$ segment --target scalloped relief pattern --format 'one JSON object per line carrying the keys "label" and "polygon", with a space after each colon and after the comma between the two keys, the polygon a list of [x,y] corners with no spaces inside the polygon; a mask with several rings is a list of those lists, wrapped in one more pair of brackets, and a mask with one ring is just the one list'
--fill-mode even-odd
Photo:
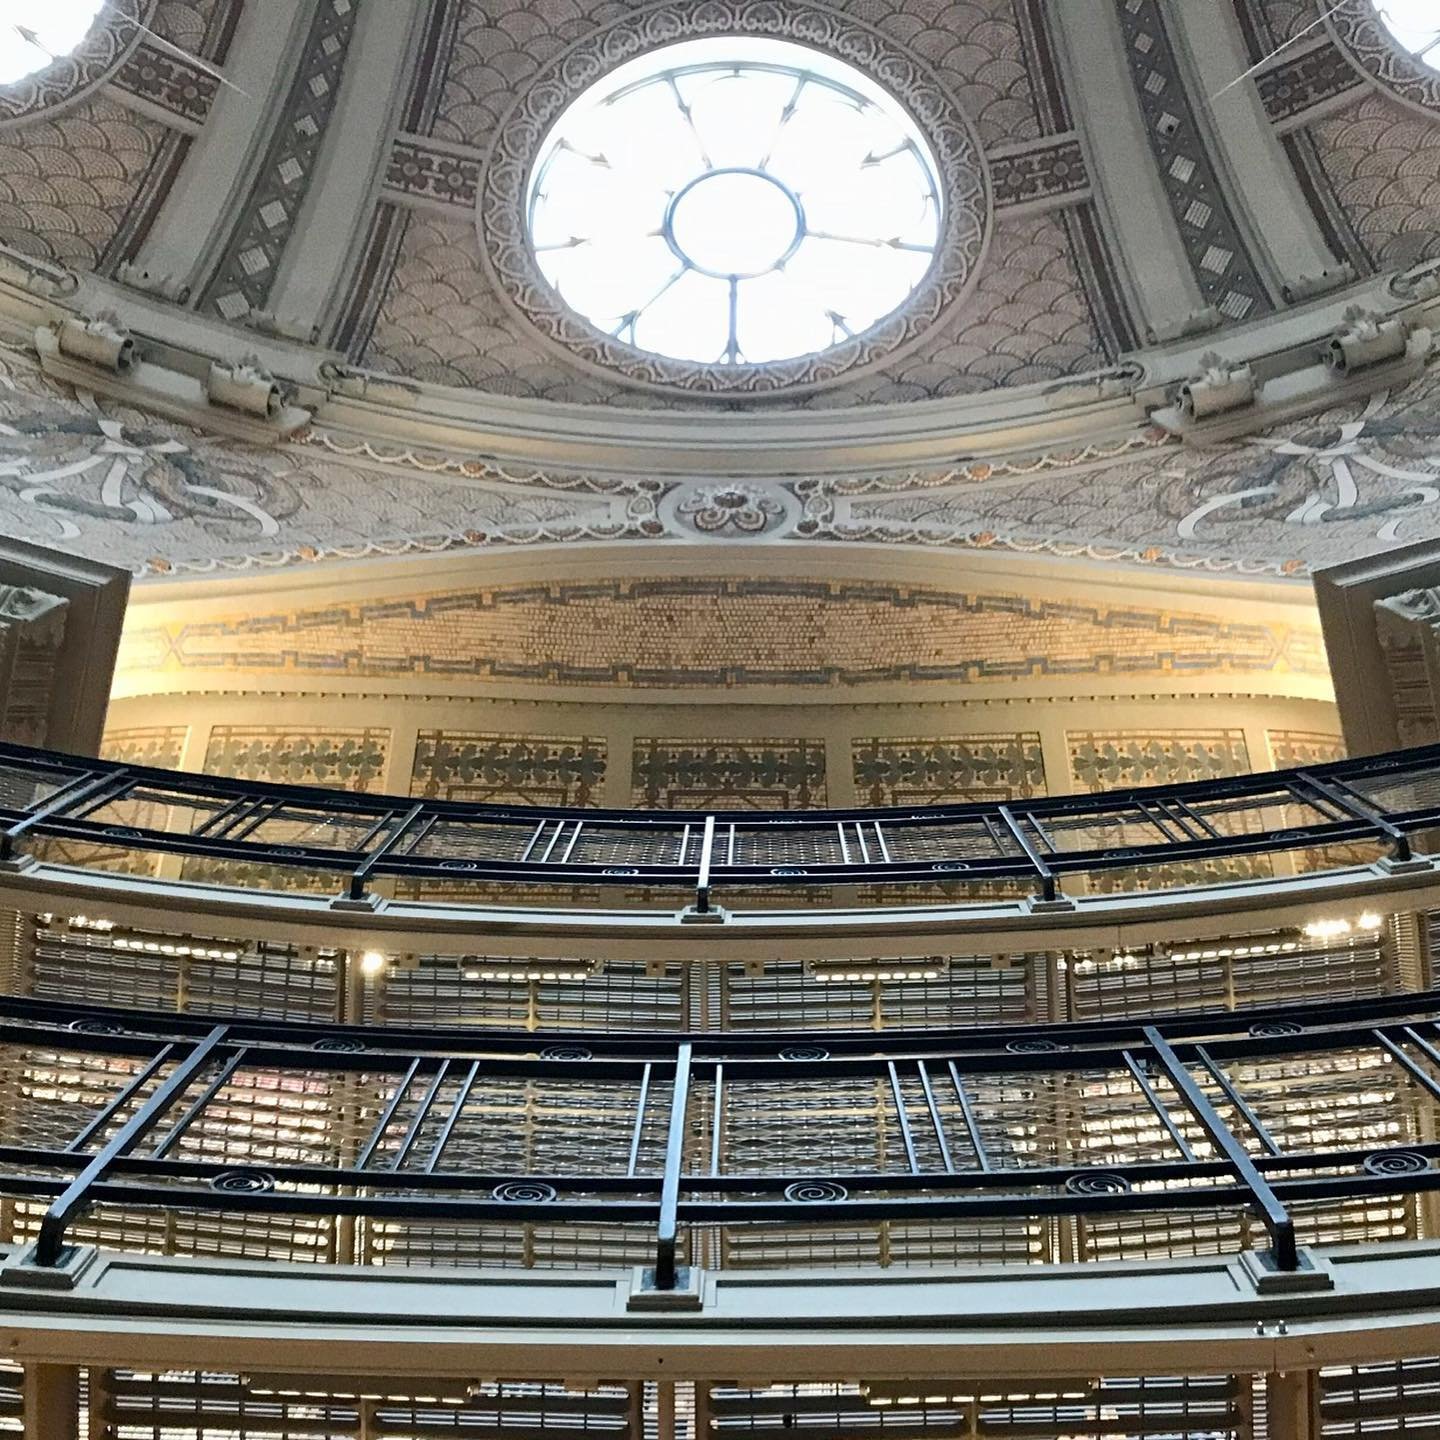
{"label": "scalloped relief pattern", "polygon": [[[946,4],[936,0],[854,0],[821,8],[845,12],[925,60],[970,117],[985,146],[1037,137],[1042,132],[1012,0],[969,0]],[[430,134],[460,144],[472,145],[493,134],[524,88],[570,46],[596,31],[634,14],[638,6],[618,0],[470,0],[461,11],[437,115]]]}
{"label": "scalloped relief pattern", "polygon": [[[970,289],[986,240],[992,210],[987,172],[975,131],[925,62],[868,27],[828,9],[773,0],[681,0],[634,12],[572,48],[535,79],[502,122],[483,180],[478,214],[487,266],[509,300],[547,342],[564,348],[581,363],[644,385],[715,395],[761,395],[829,384],[854,371],[874,366],[920,339]],[[946,215],[941,244],[929,275],[896,313],[855,338],[815,355],[764,365],[710,365],[673,360],[641,352],[595,330],[565,306],[536,268],[524,226],[526,181],[549,128],[571,102],[607,72],[636,55],[686,38],[725,33],[768,35],[827,50],[881,82],[905,104],[930,140],[945,191]]]}
{"label": "scalloped relief pattern", "polygon": [[[834,408],[979,393],[1002,386],[1050,381],[1102,367],[1107,363],[1059,219],[1046,215],[999,220],[972,293],[944,324],[935,327],[910,354],[867,375],[785,402],[802,408]],[[410,218],[393,276],[364,363],[421,380],[508,395],[580,403],[666,407],[696,403],[632,390],[570,364],[523,331],[481,270],[474,227],[418,210]]]}
{"label": "scalloped relief pattern", "polygon": [[111,0],[91,31],[71,55],[57,58],[54,62],[11,86],[0,86],[0,129],[28,122],[60,106],[73,104],[81,97],[105,82],[141,37],[140,21],[148,22],[156,0]]}
{"label": "scalloped relief pattern", "polygon": [[1386,96],[1367,90],[1359,101],[1340,114],[1313,125],[1311,133],[1338,200],[1379,269],[1402,268],[1440,255],[1440,236],[1435,221],[1440,212],[1440,114],[1433,120],[1398,104]]}
{"label": "scalloped relief pattern", "polygon": [[0,129],[0,241],[44,260],[85,271],[93,269],[133,204],[165,131],[164,127],[100,94],[53,118],[41,117],[13,132]]}

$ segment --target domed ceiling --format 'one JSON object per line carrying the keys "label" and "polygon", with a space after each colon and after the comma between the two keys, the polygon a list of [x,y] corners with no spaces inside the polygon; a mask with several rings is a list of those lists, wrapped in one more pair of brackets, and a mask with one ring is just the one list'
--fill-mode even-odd
{"label": "domed ceiling", "polygon": [[[1153,0],[647,0],[117,0],[77,48],[0,91],[0,528],[161,575],[454,547],[638,541],[824,543],[999,548],[1218,572],[1299,577],[1318,565],[1440,533],[1439,379],[1425,368],[1440,288],[1425,263],[1440,256],[1440,78],[1367,0],[1230,0],[1176,7]],[[935,188],[929,217],[903,221],[876,204],[873,234],[837,237],[811,160],[782,175],[767,153],[722,162],[733,174],[764,175],[796,200],[795,241],[775,263],[782,271],[805,236],[860,245],[891,269],[920,250],[889,313],[829,304],[820,350],[752,364],[732,317],[727,351],[711,360],[641,349],[646,294],[614,325],[575,301],[529,226],[558,120],[638,62],[664,77],[684,121],[707,143],[689,72],[656,71],[666,49],[719,38],[758,46],[770,79],[894,105],[898,153],[923,157]],[[294,420],[239,429],[204,400],[210,361],[273,372]],[[133,332],[146,363],[124,375],[76,364],[44,339],[68,313]],[[585,189],[621,152],[585,154],[585,125],[563,139],[580,187],[568,215],[614,220]],[[855,186],[869,185],[893,152],[855,149]],[[1337,333],[1359,338],[1327,372],[1317,358]],[[672,205],[659,229],[687,278]],[[775,58],[782,43],[814,56],[812,71]],[[1186,381],[1226,400],[1178,406]],[[548,238],[584,257],[592,234]],[[792,96],[776,124],[805,112]]]}

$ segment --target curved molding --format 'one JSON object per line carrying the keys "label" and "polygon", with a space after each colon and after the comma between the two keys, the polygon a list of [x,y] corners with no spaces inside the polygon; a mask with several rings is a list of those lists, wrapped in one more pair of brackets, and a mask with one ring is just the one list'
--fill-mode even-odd
{"label": "curved molding", "polygon": [[1440,123],[1440,73],[1419,61],[1396,41],[1376,14],[1370,0],[1345,0],[1329,16],[1326,23],[1345,54],[1360,73],[1388,95],[1419,111],[1432,121]]}
{"label": "curved molding", "polygon": [[0,131],[50,116],[79,102],[111,78],[141,39],[143,23],[147,22],[158,0],[109,0],[88,35],[71,54],[54,59],[49,65],[10,86],[0,86]]}
{"label": "curved molding", "polygon": [[[772,0],[664,0],[627,14],[563,52],[539,75],[501,123],[482,178],[478,207],[480,237],[490,276],[515,309],[553,348],[601,373],[699,398],[807,392],[853,376],[910,350],[963,299],[980,269],[994,211],[989,174],[977,135],[957,104],[922,59],[863,22],[821,4],[776,3]],[[831,53],[886,86],[909,111],[930,142],[939,166],[945,201],[944,229],[931,271],[899,310],[855,338],[819,353],[764,365],[708,365],[676,360],[641,351],[599,331],[567,307],[537,269],[526,231],[526,185],[548,131],[569,105],[609,71],[638,55],[681,41],[725,33],[773,37]]]}
{"label": "curved molding", "polygon": [[1240,882],[1197,889],[1077,897],[1067,909],[1045,909],[1024,900],[823,910],[720,910],[699,924],[691,911],[583,908],[545,909],[383,899],[353,907],[326,894],[280,893],[86,870],[43,862],[0,869],[0,903],[24,911],[98,915],[142,929],[163,912],[169,925],[208,935],[358,949],[377,947],[405,953],[471,953],[482,935],[486,955],[499,959],[564,959],[579,954],[602,961],[654,960],[683,963],[714,959],[720,946],[729,961],[772,959],[781,945],[788,960],[818,960],[900,953],[893,947],[915,945],[919,954],[946,952],[1011,954],[1037,950],[1120,949],[1303,925],[1317,916],[1362,910],[1440,908],[1440,869],[1429,863],[1398,873],[1380,864],[1280,879]]}
{"label": "curved molding", "polygon": [[1321,1287],[1272,1291],[1244,1259],[1215,1257],[1149,1262],[925,1271],[706,1272],[691,1308],[625,1309],[639,1278],[627,1272],[325,1267],[243,1260],[192,1260],[80,1250],[44,1289],[30,1283],[18,1251],[0,1251],[0,1323],[11,1359],[156,1368],[401,1374],[420,1377],[497,1373],[517,1379],[590,1374],[770,1384],[783,1346],[786,1382],[854,1375],[869,1380],[1115,1374],[1271,1373],[1334,1364],[1353,1365],[1433,1354],[1440,1320],[1440,1244],[1432,1241],[1374,1247],[1325,1247],[1306,1254]]}

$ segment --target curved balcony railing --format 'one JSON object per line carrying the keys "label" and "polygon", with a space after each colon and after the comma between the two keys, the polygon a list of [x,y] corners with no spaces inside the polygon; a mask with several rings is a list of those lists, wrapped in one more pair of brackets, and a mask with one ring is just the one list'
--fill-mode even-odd
{"label": "curved balcony railing", "polygon": [[[33,1000],[0,999],[0,1070],[11,1090],[0,1123],[0,1191],[34,1207],[34,1265],[54,1266],[89,1207],[270,1217],[359,1217],[398,1224],[616,1226],[648,1236],[655,1289],[675,1287],[690,1233],[705,1227],[841,1229],[876,1223],[938,1227],[1083,1216],[1093,1225],[1140,1214],[1253,1216],[1267,1234],[1274,1268],[1296,1269],[1306,1215],[1347,1202],[1372,1211],[1381,1200],[1440,1189],[1440,991],[1337,1004],[1099,1024],[826,1036],[571,1034],[339,1027],[64,1007]],[[1212,1248],[1247,1248],[1245,1228],[1230,1227]]]}
{"label": "curved balcony railing", "polygon": [[185,774],[0,745],[0,864],[49,841],[63,859],[95,847],[136,857],[168,855],[204,862],[333,874],[348,898],[359,902],[379,880],[452,887],[470,882],[643,888],[688,892],[700,914],[712,909],[715,892],[824,885],[921,886],[943,882],[1030,887],[1041,904],[1063,904],[1064,882],[1081,876],[1102,887],[1109,872],[1141,872],[1161,882],[1187,867],[1235,865],[1286,852],[1323,857],[1345,847],[1409,863],[1418,835],[1440,823],[1440,746],[1293,770],[1085,796],[906,809],[787,812],[662,812],[486,805],[380,796]]}

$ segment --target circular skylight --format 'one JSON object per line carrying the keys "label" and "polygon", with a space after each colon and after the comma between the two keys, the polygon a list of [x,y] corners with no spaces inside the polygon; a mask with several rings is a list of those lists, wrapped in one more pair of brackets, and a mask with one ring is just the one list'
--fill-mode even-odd
{"label": "circular skylight", "polygon": [[46,68],[56,59],[68,55],[81,44],[106,6],[106,0],[7,0],[0,23],[0,85],[14,84],[28,75]]}
{"label": "circular skylight", "polygon": [[845,63],[799,45],[756,37],[715,37],[664,47],[616,69],[567,108],[544,142],[530,179],[528,230],[540,270],[567,305],[605,333],[647,352],[709,364],[759,364],[818,352],[866,330],[901,306],[928,273],[941,235],[942,203],[931,149],[903,107],[875,83]]}
{"label": "circular skylight", "polygon": [[1435,0],[1375,0],[1376,12],[1395,40],[1418,59],[1432,66],[1440,67],[1440,8]]}

